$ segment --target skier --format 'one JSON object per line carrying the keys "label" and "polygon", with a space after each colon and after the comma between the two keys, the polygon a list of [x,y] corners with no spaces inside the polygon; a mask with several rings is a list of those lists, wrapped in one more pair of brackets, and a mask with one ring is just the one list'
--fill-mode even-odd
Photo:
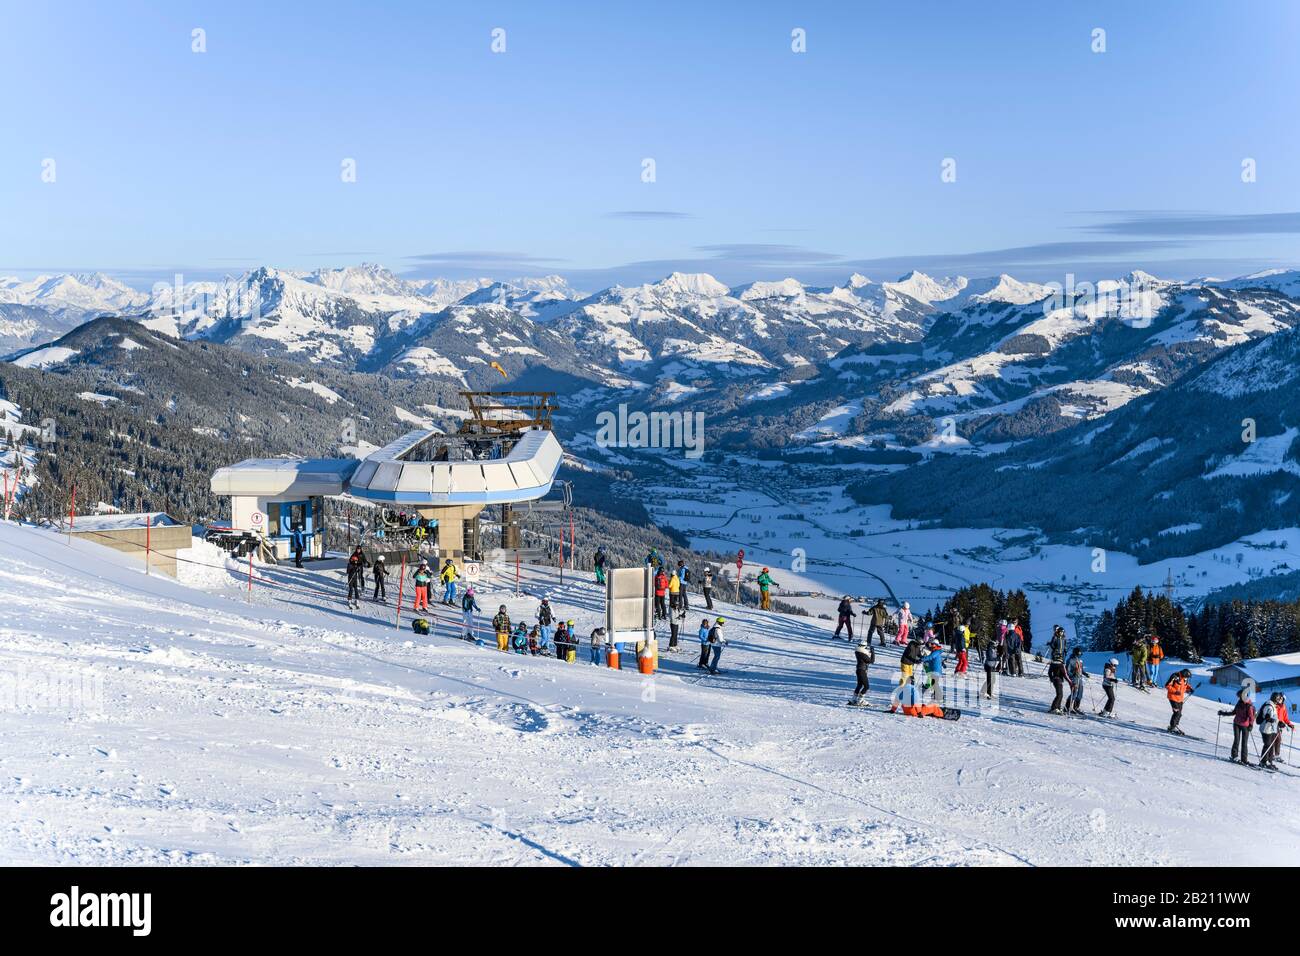
{"label": "skier", "polygon": [[513,634],[510,640],[510,644],[515,653],[521,655],[527,654],[529,650],[529,638],[527,629],[525,623],[521,621],[517,623]]}
{"label": "skier", "polygon": [[669,584],[669,580],[663,569],[659,568],[654,577],[654,620],[666,619],[668,615],[666,596]]}
{"label": "skier", "polygon": [[908,644],[908,637],[913,619],[910,609],[910,602],[904,601],[898,615],[898,629],[893,643],[900,646]]}
{"label": "skier", "polygon": [[850,597],[846,594],[839,603],[837,611],[838,615],[837,626],[832,639],[838,639],[843,628],[847,627],[847,640],[853,640],[853,625],[852,618],[855,614]]}
{"label": "skier", "polygon": [[606,664],[605,655],[606,633],[605,628],[597,627],[591,632],[590,639],[590,663],[600,666]]}
{"label": "skier", "polygon": [[1279,724],[1279,730],[1273,745],[1271,759],[1282,763],[1280,754],[1282,737],[1281,731],[1284,726],[1294,732],[1295,726],[1289,718],[1286,699],[1280,691],[1274,695],[1277,706],[1277,716]]}
{"label": "skier", "polygon": [[713,602],[712,598],[713,584],[713,569],[711,565],[706,565],[703,575],[702,589],[706,604],[706,609],[713,610]]}
{"label": "skier", "polygon": [[348,604],[350,608],[359,608],[362,595],[365,585],[365,570],[369,565],[359,544],[350,556],[347,564]]}
{"label": "skier", "polygon": [[1160,665],[1165,655],[1158,636],[1152,635],[1150,639],[1150,648],[1148,653],[1147,672],[1147,681],[1152,686],[1156,686],[1158,682]]}
{"label": "skier", "polygon": [[866,695],[869,689],[869,667],[874,661],[874,653],[867,637],[863,636],[859,638],[855,651],[856,675],[856,684],[853,697],[849,703],[853,706],[864,706]]}
{"label": "skier", "polygon": [[723,633],[724,618],[719,617],[710,631],[708,639],[711,657],[708,669],[709,673],[715,675],[720,673],[718,665],[723,648],[727,643]]}
{"label": "skier", "polygon": [[1081,707],[1084,691],[1084,681],[1088,675],[1084,664],[1082,648],[1076,646],[1072,651],[1066,666],[1066,672],[1071,684],[1071,692],[1065,703],[1066,712],[1076,714],[1082,714]]}
{"label": "skier", "polygon": [[1194,693],[1188,680],[1192,673],[1187,669],[1183,669],[1172,675],[1165,685],[1167,695],[1172,711],[1170,723],[1166,732],[1185,735],[1178,727],[1181,717],[1186,697]]}
{"label": "skier", "polygon": [[466,590],[462,598],[461,604],[463,615],[463,624],[466,640],[474,640],[475,620],[475,612],[481,611],[481,607],[477,604],[475,588],[471,585]]}
{"label": "skier", "polygon": [[427,560],[422,559],[412,575],[415,585],[414,610],[429,610],[428,592],[430,584],[433,578],[432,572],[428,565]]}
{"label": "skier", "polygon": [[1055,625],[1050,645],[1051,653],[1051,660],[1048,670],[1048,676],[1055,690],[1054,700],[1049,710],[1051,714],[1063,714],[1062,704],[1064,696],[1064,686],[1070,683],[1064,664],[1065,637],[1064,630],[1060,625]]}
{"label": "skier", "polygon": [[593,563],[595,574],[596,583],[603,585],[606,583],[605,570],[605,566],[607,562],[607,556],[603,546],[599,546],[596,551],[593,557]]}
{"label": "skier", "polygon": [[572,663],[576,650],[576,643],[572,629],[573,621],[558,623],[554,639],[555,655],[558,660]]}
{"label": "skier", "polygon": [[676,612],[681,600],[682,592],[682,585],[679,577],[677,571],[673,571],[668,580],[668,588],[669,608],[670,612]]}
{"label": "skier", "polygon": [[900,658],[900,684],[912,683],[914,679],[914,667],[921,662],[925,655],[925,651],[920,640],[914,637],[908,642]]}
{"label": "skier", "polygon": [[511,622],[506,605],[502,604],[493,619],[493,626],[496,637],[498,649],[503,652],[508,650],[509,637],[511,630]]}
{"label": "skier", "polygon": [[1023,634],[1013,620],[1005,631],[1005,671],[1008,676],[1024,676],[1022,651],[1023,647]]}
{"label": "skier", "polygon": [[986,678],[984,697],[988,699],[993,699],[995,683],[994,676],[997,671],[999,663],[999,649],[997,640],[990,635],[985,645],[983,653],[983,661]]}
{"label": "skier", "polygon": [[955,639],[957,659],[957,663],[954,674],[968,674],[968,658],[971,641],[969,627],[963,623],[958,625]]}
{"label": "skier", "polygon": [[1234,733],[1230,761],[1237,761],[1239,756],[1241,764],[1248,764],[1249,736],[1255,723],[1256,711],[1249,689],[1243,688],[1233,709],[1218,712],[1219,716],[1232,716]]}
{"label": "skier", "polygon": [[698,638],[700,645],[700,657],[697,665],[697,669],[706,669],[709,655],[709,640],[710,624],[708,618],[703,618],[698,633]]}
{"label": "skier", "polygon": [[387,569],[384,556],[381,554],[376,556],[372,569],[372,576],[374,580],[374,587],[372,601],[378,603],[386,603],[386,581]]}
{"label": "skier", "polygon": [[923,690],[933,695],[937,701],[939,691],[939,683],[943,673],[943,649],[941,643],[936,639],[932,637],[922,661],[924,666],[924,678]]}
{"label": "skier", "polygon": [[684,624],[687,614],[687,608],[684,602],[681,602],[676,609],[672,611],[669,622],[670,628],[670,640],[666,651],[669,653],[676,653],[678,649],[678,639],[681,626]]}
{"label": "skier", "polygon": [[538,626],[534,625],[529,631],[527,640],[528,644],[528,651],[531,656],[538,656],[542,651],[539,639],[539,633]]}
{"label": "skier", "polygon": [[540,631],[540,635],[543,646],[549,645],[555,621],[555,617],[548,598],[543,597],[536,613],[536,618]]}
{"label": "skier", "polygon": [[1106,697],[1106,704],[1099,716],[1111,718],[1115,717],[1115,697],[1118,680],[1117,674],[1119,663],[1117,658],[1112,657],[1104,666],[1102,686]]}
{"label": "skier", "polygon": [[449,557],[442,568],[440,577],[444,587],[443,604],[455,607],[456,583],[458,576],[457,568]]}
{"label": "skier", "polygon": [[770,590],[775,583],[772,579],[768,567],[763,567],[756,580],[760,590],[760,609],[765,610],[771,610],[771,599]]}
{"label": "skier", "polygon": [[885,625],[889,618],[889,614],[884,602],[883,598],[878,598],[875,604],[870,608],[867,638],[869,642],[874,632],[879,634],[879,644],[883,647],[885,643]]}
{"label": "skier", "polygon": [[303,568],[302,556],[306,548],[306,538],[301,525],[295,525],[292,532],[290,544],[294,557],[296,567],[300,569]]}
{"label": "skier", "polygon": [[1132,663],[1131,678],[1134,687],[1145,690],[1145,667],[1148,660],[1148,650],[1144,639],[1138,638],[1131,649],[1131,659]]}
{"label": "skier", "polygon": [[[1053,634],[1049,644],[1050,660],[1064,663],[1066,658],[1065,654],[1068,641],[1064,628],[1059,624],[1053,626]],[[1013,631],[1008,630],[1008,639],[1012,640]]]}
{"label": "skier", "polygon": [[1278,719],[1277,698],[1282,695],[1276,692],[1268,697],[1260,708],[1258,714],[1258,726],[1262,737],[1261,756],[1258,765],[1263,768],[1277,770],[1273,758],[1273,751],[1275,742],[1280,736],[1280,728]]}

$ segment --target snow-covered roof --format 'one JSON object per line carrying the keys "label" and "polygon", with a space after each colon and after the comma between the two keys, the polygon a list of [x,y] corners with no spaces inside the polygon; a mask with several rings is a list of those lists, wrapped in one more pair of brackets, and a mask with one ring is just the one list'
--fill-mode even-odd
{"label": "snow-covered roof", "polygon": [[147,526],[157,527],[176,526],[180,523],[161,511],[153,513],[115,514],[76,516],[73,522],[72,531],[94,532],[143,528]]}
{"label": "snow-covered roof", "polygon": [[498,459],[433,461],[407,460],[427,439],[443,437],[436,431],[413,431],[366,458],[351,479],[351,494],[375,501],[433,505],[478,504],[527,501],[542,497],[549,492],[562,459],[562,448],[550,430],[534,429],[523,432],[508,455]]}
{"label": "snow-covered roof", "polygon": [[218,469],[211,478],[211,489],[214,494],[247,496],[324,495],[342,494],[346,489],[346,481],[360,463],[355,459],[305,459],[278,458],[274,459],[249,459]]}
{"label": "snow-covered roof", "polygon": [[1223,665],[1215,670],[1231,667],[1240,669],[1258,683],[1263,684],[1283,680],[1300,678],[1300,652],[1269,657],[1246,659],[1233,664]]}

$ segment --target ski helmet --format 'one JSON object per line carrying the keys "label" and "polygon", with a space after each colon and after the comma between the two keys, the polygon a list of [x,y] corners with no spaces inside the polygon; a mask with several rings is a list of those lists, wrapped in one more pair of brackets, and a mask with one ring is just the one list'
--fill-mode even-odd
{"label": "ski helmet", "polygon": [[1119,662],[1117,658],[1112,657],[1107,663],[1111,666],[1117,667]]}
{"label": "ski helmet", "polygon": [[725,623],[725,619],[721,617],[717,618],[715,623],[720,625],[721,624]]}

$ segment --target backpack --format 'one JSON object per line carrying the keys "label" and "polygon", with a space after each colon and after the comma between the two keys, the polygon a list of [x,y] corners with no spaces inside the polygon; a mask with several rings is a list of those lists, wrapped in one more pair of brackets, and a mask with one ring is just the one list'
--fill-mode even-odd
{"label": "backpack", "polygon": [[430,632],[430,624],[428,620],[424,618],[415,618],[412,622],[412,629],[415,634],[428,635]]}

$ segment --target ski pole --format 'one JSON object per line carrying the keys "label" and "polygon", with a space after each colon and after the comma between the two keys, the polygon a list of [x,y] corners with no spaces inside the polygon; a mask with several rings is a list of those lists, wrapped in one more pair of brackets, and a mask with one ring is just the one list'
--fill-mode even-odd
{"label": "ski pole", "polygon": [[1220,734],[1221,729],[1222,715],[1219,715],[1218,719],[1218,723],[1216,726],[1216,735],[1214,756],[1216,760],[1217,758]]}

